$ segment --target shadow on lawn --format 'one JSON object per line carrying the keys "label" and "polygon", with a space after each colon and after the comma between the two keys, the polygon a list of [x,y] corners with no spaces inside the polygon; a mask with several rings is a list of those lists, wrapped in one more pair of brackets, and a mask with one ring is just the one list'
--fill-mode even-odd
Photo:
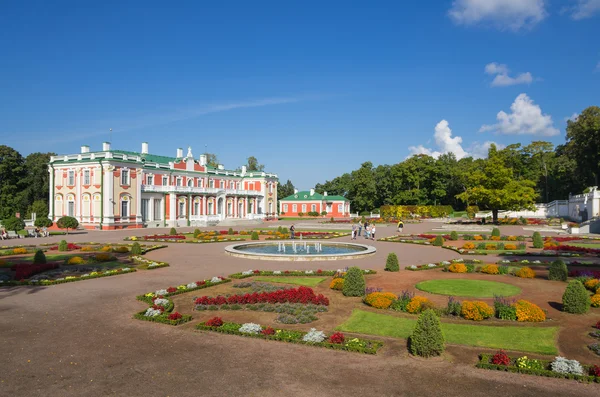
{"label": "shadow on lawn", "polygon": [[548,302],[549,305],[553,308],[557,310],[562,312],[563,310],[563,304],[559,302]]}

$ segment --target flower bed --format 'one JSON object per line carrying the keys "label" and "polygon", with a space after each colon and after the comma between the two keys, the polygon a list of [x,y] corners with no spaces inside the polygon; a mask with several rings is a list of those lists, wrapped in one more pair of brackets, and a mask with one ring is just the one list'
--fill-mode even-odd
{"label": "flower bed", "polygon": [[[232,281],[222,277],[214,277],[210,280],[204,280],[159,290],[142,295],[137,296],[136,299],[148,304],[149,308],[143,311],[136,313],[133,317],[140,320],[147,321],[158,322],[171,325],[178,325],[190,321],[193,317],[190,315],[183,315],[177,312],[171,313],[174,307],[172,300],[169,297],[180,294],[185,293],[218,285]],[[162,300],[157,304],[158,299]]]}
{"label": "flower bed", "polygon": [[544,247],[543,251],[557,251],[563,253],[565,252],[572,253],[588,254],[594,256],[600,256],[600,249],[581,247],[577,246],[565,245],[550,245]]}
{"label": "flower bed", "polygon": [[561,369],[567,366],[561,365],[563,361],[574,361],[572,360],[559,360],[558,356],[554,361],[544,360],[536,360],[528,359],[527,356],[517,358],[515,357],[508,357],[508,366],[501,363],[495,365],[492,361],[495,355],[489,354],[479,354],[479,361],[475,366],[479,368],[541,376],[556,378],[572,379],[580,381],[600,383],[600,376],[591,375],[597,366],[581,365],[582,374],[559,372],[560,371],[568,371],[568,369]]}
{"label": "flower bed", "polygon": [[[302,271],[296,270],[287,270],[283,271],[277,270],[273,271],[267,270],[249,270],[244,272],[231,274],[232,275],[227,276],[232,279],[242,279],[255,276],[300,276],[304,277],[309,276],[334,276],[345,271],[344,269],[338,269],[337,271],[329,270],[323,270],[319,269],[315,271],[311,270]],[[367,269],[363,270],[363,274],[376,274],[376,271]]]}
{"label": "flower bed", "polygon": [[[67,246],[67,251],[70,251],[77,250],[81,249],[81,246],[72,243],[68,243]],[[58,250],[58,245],[57,245],[50,247],[50,250]]]}
{"label": "flower bed", "polygon": [[108,270],[101,272],[90,272],[89,274],[85,274],[81,276],[67,276],[64,278],[59,278],[55,280],[45,279],[41,280],[37,280],[9,281],[0,281],[0,286],[25,285],[45,285],[45,286],[65,283],[85,280],[97,278],[106,277],[135,272],[137,270],[130,268],[122,268],[113,270]]}
{"label": "flower bed", "polygon": [[55,263],[37,264],[23,263],[19,263],[11,266],[11,270],[15,271],[14,280],[22,280],[30,278],[32,276],[46,271],[55,269],[59,267],[59,264]]}
{"label": "flower bed", "polygon": [[245,304],[268,303],[272,304],[277,303],[296,303],[322,305],[329,306],[329,299],[321,294],[316,295],[311,288],[300,286],[302,287],[274,291],[270,292],[255,293],[240,295],[210,297],[206,296],[200,297],[195,300],[196,305],[226,305],[237,304],[241,305]]}
{"label": "flower bed", "polygon": [[263,327],[258,324],[246,323],[248,324],[242,324],[230,322],[224,322],[219,326],[212,326],[207,324],[216,324],[220,323],[210,320],[195,327],[199,330],[203,330],[235,335],[302,344],[339,350],[369,354],[376,354],[379,349],[383,346],[383,342],[358,338],[348,339],[338,332],[327,337],[324,333],[314,330],[308,332],[280,329],[274,329],[270,327]]}
{"label": "flower bed", "polygon": [[167,267],[171,266],[168,263],[164,262],[159,262],[148,259],[141,256],[134,255],[130,257],[131,260],[138,265],[144,266],[146,269],[150,270],[159,268],[163,267]]}

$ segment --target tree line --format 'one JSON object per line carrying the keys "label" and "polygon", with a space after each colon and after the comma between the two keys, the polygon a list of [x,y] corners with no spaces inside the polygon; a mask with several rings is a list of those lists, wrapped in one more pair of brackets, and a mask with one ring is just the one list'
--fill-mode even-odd
{"label": "tree line", "polygon": [[[579,194],[592,185],[598,186],[600,174],[600,108],[596,106],[587,107],[576,119],[567,121],[565,144],[555,146],[547,141],[535,141],[525,147],[518,143],[499,149],[492,144],[486,159],[463,158],[458,160],[453,153],[447,153],[435,158],[425,155],[415,155],[396,164],[375,166],[369,161],[363,163],[358,169],[316,185],[315,190],[320,193],[326,191],[330,194],[341,195],[351,200],[353,212],[371,211],[385,205],[450,205],[457,210],[465,209],[467,205],[476,204],[482,208],[492,210],[530,207],[533,202],[546,202],[568,198],[569,193]],[[504,196],[504,200],[493,195]]]}

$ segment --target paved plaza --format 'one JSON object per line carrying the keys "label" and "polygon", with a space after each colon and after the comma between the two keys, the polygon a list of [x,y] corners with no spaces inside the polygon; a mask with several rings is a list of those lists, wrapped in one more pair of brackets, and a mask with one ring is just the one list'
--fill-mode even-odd
{"label": "paved plaza", "polygon": [[[148,306],[134,298],[138,295],[168,286],[254,269],[284,270],[289,269],[334,269],[354,265],[382,272],[388,252],[396,252],[402,266],[459,258],[459,253],[432,247],[361,240],[357,242],[376,246],[376,255],[358,260],[310,262],[261,261],[230,257],[222,249],[230,243],[198,244],[169,244],[168,248],[147,253],[148,258],[169,262],[171,267],[154,270],[45,287],[16,287],[0,289],[0,395],[7,396],[349,396],[400,396],[404,395],[453,396],[590,396],[599,393],[598,386],[563,380],[479,370],[470,365],[453,363],[453,358],[463,354],[470,354],[474,365],[478,349],[450,347],[444,357],[427,360],[410,356],[400,340],[387,340],[383,352],[372,356],[206,332],[135,320],[132,315]],[[124,237],[164,231],[160,229],[104,232],[92,231],[68,235],[68,242],[122,242]],[[405,227],[405,233],[427,232],[442,224],[424,223]],[[55,236],[41,240],[11,240],[4,243],[11,244],[59,241],[64,236]],[[378,226],[378,238],[394,234],[394,227]],[[519,227],[503,227],[503,233],[517,234],[523,230]],[[351,241],[349,236],[333,241]],[[489,255],[488,260],[498,260]]]}

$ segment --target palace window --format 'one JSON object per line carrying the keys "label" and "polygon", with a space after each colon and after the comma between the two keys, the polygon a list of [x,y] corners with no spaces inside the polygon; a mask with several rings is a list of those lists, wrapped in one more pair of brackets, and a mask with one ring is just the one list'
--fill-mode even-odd
{"label": "palace window", "polygon": [[182,178],[178,177],[176,179],[176,186],[182,186]]}
{"label": "palace window", "polygon": [[311,206],[311,210],[312,212],[316,212],[316,204],[312,204]]}
{"label": "palace window", "polygon": [[305,203],[304,205],[303,203],[302,208],[302,212],[306,212],[306,208],[307,208]]}
{"label": "palace window", "polygon": [[129,170],[125,169],[124,168],[121,172],[121,185],[125,185],[128,186],[129,184]]}
{"label": "palace window", "polygon": [[163,186],[167,186],[168,184],[168,178],[167,176],[163,176],[162,179],[162,184]]}
{"label": "palace window", "polygon": [[84,170],[84,180],[83,184],[87,186],[91,185],[90,184],[90,170]]}
{"label": "palace window", "polygon": [[214,181],[212,178],[209,182],[209,184],[210,188],[214,188]]}
{"label": "palace window", "polygon": [[220,188],[223,189],[224,187],[224,182],[222,179],[220,182]]}
{"label": "palace window", "polygon": [[286,212],[287,214],[288,209],[288,205],[286,204],[284,204],[283,207],[283,212]]}
{"label": "palace window", "polygon": [[193,187],[193,179],[189,178],[187,182],[187,186],[189,187]]}
{"label": "palace window", "polygon": [[297,206],[298,205],[294,204],[292,206],[292,212],[295,213],[297,212]]}
{"label": "palace window", "polygon": [[343,209],[343,204],[338,204],[338,211],[339,213],[343,213],[344,212]]}
{"label": "palace window", "polygon": [[149,220],[150,203],[150,199],[142,199],[141,202],[141,209],[142,221],[145,222]]}
{"label": "palace window", "polygon": [[121,197],[121,218],[129,217],[131,208],[130,205],[130,197],[126,195],[125,195]]}
{"label": "palace window", "polygon": [[147,175],[146,178],[146,184],[149,185],[153,185],[153,175]]}
{"label": "palace window", "polygon": [[75,184],[75,179],[74,172],[73,170],[69,170],[68,173],[68,186],[74,186]]}

